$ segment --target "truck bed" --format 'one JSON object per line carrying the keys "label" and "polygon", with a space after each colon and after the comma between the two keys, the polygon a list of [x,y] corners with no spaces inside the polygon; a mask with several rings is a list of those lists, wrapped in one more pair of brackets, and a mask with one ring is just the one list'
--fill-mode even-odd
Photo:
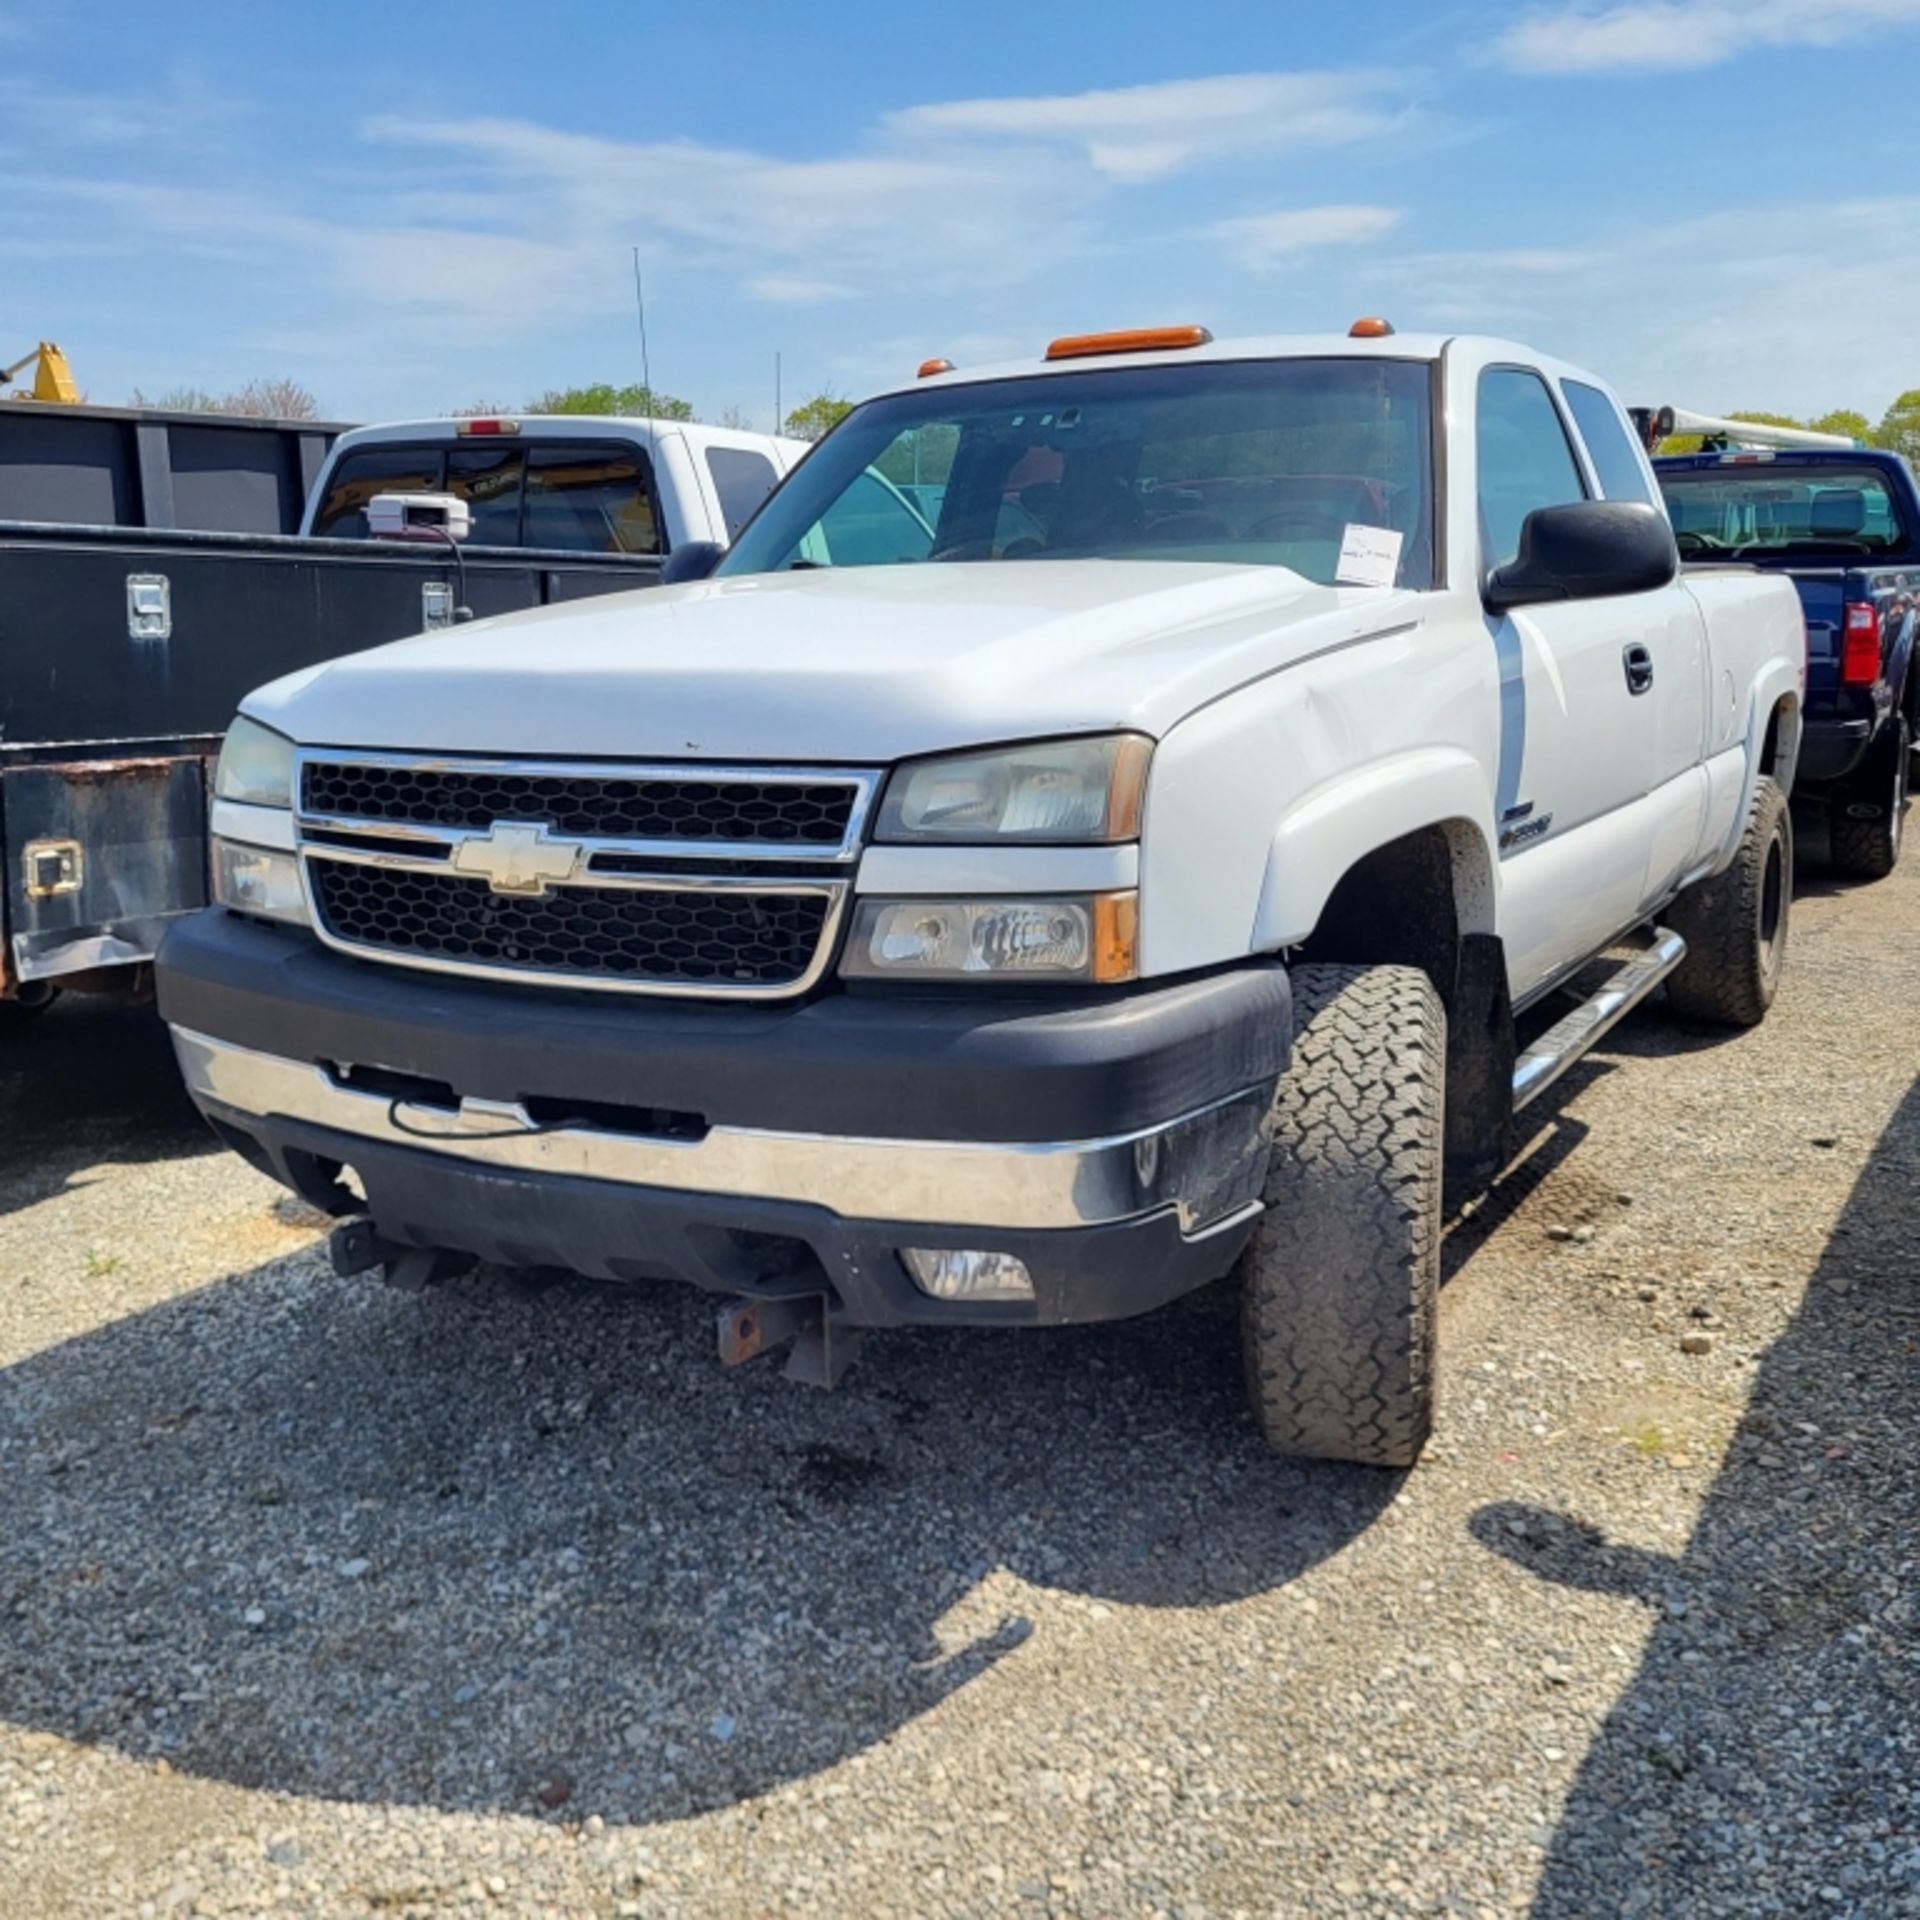
{"label": "truck bed", "polygon": [[[166,918],[205,904],[207,789],[217,744],[244,693],[288,672],[446,623],[461,577],[445,549],[280,536],[0,522],[0,860],[5,860],[0,933],[0,995],[148,959]],[[465,600],[477,617],[658,584],[660,563],[653,557],[464,548]]]}
{"label": "truck bed", "polygon": [[[454,561],[444,549],[277,536],[0,522],[0,655],[8,665],[0,690],[0,760],[44,745],[199,737],[223,731],[245,692],[286,672],[445,623],[433,615],[459,583]],[[651,557],[465,548],[466,598],[476,617],[657,584],[660,562]],[[130,611],[130,581],[164,602],[164,611],[137,622]]]}

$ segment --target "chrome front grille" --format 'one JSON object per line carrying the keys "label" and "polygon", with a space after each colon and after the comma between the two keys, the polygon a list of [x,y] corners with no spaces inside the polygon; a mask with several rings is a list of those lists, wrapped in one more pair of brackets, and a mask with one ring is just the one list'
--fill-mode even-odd
{"label": "chrome front grille", "polygon": [[316,817],[483,831],[497,820],[545,823],[553,834],[733,847],[755,843],[785,849],[841,848],[860,792],[853,782],[825,777],[702,778],[695,769],[650,773],[539,774],[498,767],[466,768],[442,762],[424,766],[329,758],[307,762],[303,769],[302,810]]}
{"label": "chrome front grille", "polygon": [[662,994],[780,997],[806,992],[829,966],[878,775],[869,771],[488,761],[315,751],[300,754],[298,830],[307,892],[320,938],[345,951],[402,965],[560,986]]}

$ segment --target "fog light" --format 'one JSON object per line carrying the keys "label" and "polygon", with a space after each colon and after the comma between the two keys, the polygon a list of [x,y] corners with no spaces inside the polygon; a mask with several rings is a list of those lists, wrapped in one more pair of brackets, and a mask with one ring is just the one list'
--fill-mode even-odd
{"label": "fog light", "polygon": [[900,1254],[912,1278],[924,1293],[937,1300],[1030,1301],[1035,1297],[1032,1279],[1023,1261],[999,1252],[940,1249],[903,1249]]}
{"label": "fog light", "polygon": [[238,912],[301,925],[309,924],[297,858],[288,853],[215,838],[212,848],[212,897],[216,902]]}

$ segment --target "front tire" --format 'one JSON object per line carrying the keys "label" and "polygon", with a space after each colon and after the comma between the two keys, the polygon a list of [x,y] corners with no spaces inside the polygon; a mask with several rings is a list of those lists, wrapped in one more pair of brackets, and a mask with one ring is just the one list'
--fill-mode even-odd
{"label": "front tire", "polygon": [[1793,865],[1793,828],[1787,800],[1770,776],[1759,780],[1736,858],[1726,870],[1680,894],[1665,917],[1669,925],[1687,940],[1687,954],[1666,982],[1670,1009],[1683,1018],[1739,1027],[1757,1027],[1771,1008],[1784,967],[1789,939]]}
{"label": "front tire", "polygon": [[1905,715],[1895,715],[1872,746],[1860,770],[1829,803],[1831,864],[1840,872],[1862,879],[1879,879],[1893,873],[1902,843],[1910,764],[1911,735]]}
{"label": "front tire", "polygon": [[1285,1454],[1403,1469],[1415,1462],[1432,1427],[1445,1131],[1446,1019],[1441,999],[1425,972],[1402,966],[1303,965],[1292,971],[1296,1049],[1275,1096],[1266,1207],[1241,1262],[1243,1352],[1252,1407],[1268,1443]]}

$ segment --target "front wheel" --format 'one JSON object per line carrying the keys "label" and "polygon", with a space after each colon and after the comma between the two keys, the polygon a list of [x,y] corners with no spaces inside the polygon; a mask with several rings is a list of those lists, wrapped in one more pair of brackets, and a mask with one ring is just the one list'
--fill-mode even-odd
{"label": "front wheel", "polygon": [[1832,865],[1839,871],[1864,880],[1889,876],[1897,863],[1902,842],[1910,763],[1910,733],[1905,716],[1897,715],[1884,727],[1854,778],[1830,801],[1830,841]]}
{"label": "front wheel", "polygon": [[1687,942],[1687,954],[1667,981],[1668,1005],[1683,1018],[1742,1027],[1758,1026],[1773,1003],[1786,958],[1792,894],[1793,837],[1791,816],[1785,796],[1769,776],[1759,779],[1736,857],[1727,869],[1681,894],[1664,917]]}
{"label": "front wheel", "polygon": [[1282,1453],[1386,1467],[1410,1467],[1425,1444],[1432,1423],[1445,1121],[1446,1017],[1439,995],[1425,972],[1402,966],[1303,965],[1293,970],[1294,1058],[1275,1095],[1266,1206],[1240,1264],[1243,1349],[1252,1408],[1269,1443]]}

